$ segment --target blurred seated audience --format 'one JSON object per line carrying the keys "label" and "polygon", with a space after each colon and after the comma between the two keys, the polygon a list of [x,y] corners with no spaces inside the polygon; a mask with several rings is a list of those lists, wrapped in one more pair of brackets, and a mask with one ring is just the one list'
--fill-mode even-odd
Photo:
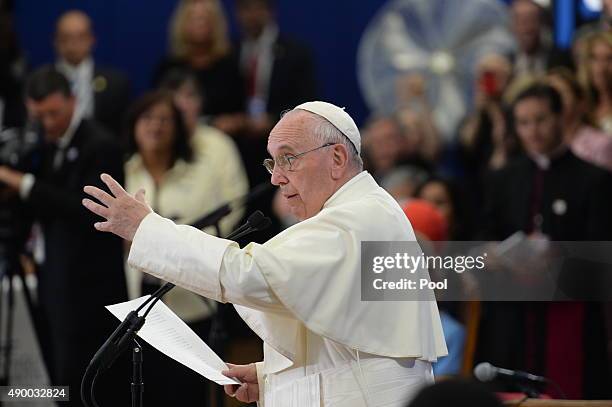
{"label": "blurred seated audience", "polygon": [[200,94],[204,101],[201,113],[205,120],[231,136],[243,131],[245,125],[245,91],[237,57],[232,51],[227,31],[227,21],[219,0],[180,0],[173,14],[169,28],[170,47],[168,56],[160,62],[154,75],[154,82],[156,86],[169,70],[176,67],[190,67],[196,74],[200,88]]}
{"label": "blurred seated audience", "polygon": [[590,35],[585,38],[585,43],[583,63],[579,67],[579,79],[587,94],[587,103],[588,121],[592,123],[599,129],[612,136],[612,32],[601,32]]}
{"label": "blurred seated audience", "polygon": [[96,40],[90,18],[84,12],[77,10],[70,10],[61,15],[57,21],[54,43],[57,59],[55,64],[56,68],[66,76],[70,82],[77,101],[77,113],[85,118],[92,118],[102,124],[118,138],[124,114],[130,101],[130,87],[126,76],[116,69],[99,65],[94,59],[92,53]]}
{"label": "blurred seated audience", "polygon": [[585,161],[603,168],[612,171],[612,137],[590,125],[586,121],[586,105],[585,94],[572,72],[566,68],[561,67],[551,70],[545,79],[561,96],[563,103],[563,124],[564,140],[574,154]]}

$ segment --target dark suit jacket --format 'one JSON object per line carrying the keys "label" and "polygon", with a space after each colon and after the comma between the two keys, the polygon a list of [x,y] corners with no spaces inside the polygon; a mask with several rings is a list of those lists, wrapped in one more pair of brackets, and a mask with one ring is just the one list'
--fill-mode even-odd
{"label": "dark suit jacket", "polygon": [[121,137],[121,133],[124,117],[130,101],[130,86],[127,77],[122,73],[114,69],[99,66],[95,64],[94,71],[93,87],[94,89],[94,119],[111,131],[117,140]]}
{"label": "dark suit jacket", "polygon": [[315,100],[317,93],[315,74],[315,68],[312,55],[309,49],[303,45],[280,34],[274,46],[274,60],[271,75],[267,111],[274,119],[278,120],[282,111],[292,108],[304,102]]}
{"label": "dark suit jacket", "polygon": [[[564,241],[609,240],[612,235],[612,176],[608,172],[577,158],[572,152],[568,151],[552,161],[550,169],[544,172],[542,197],[539,210],[543,218],[542,231],[553,240]],[[485,202],[484,239],[501,240],[520,230],[531,233],[531,210],[534,178],[537,171],[535,163],[525,155],[521,155],[501,170],[491,174],[488,179]],[[565,209],[564,213],[555,213],[553,206],[556,202],[565,202]]]}
{"label": "dark suit jacket", "polygon": [[82,188],[86,185],[102,186],[99,176],[103,171],[123,183],[123,167],[121,151],[113,138],[96,123],[84,119],[77,129],[70,144],[66,149],[62,165],[55,171],[52,165],[55,149],[47,143],[40,152],[40,167],[35,173],[36,180],[25,204],[32,218],[41,224],[45,243],[45,259],[39,270],[38,283],[38,301],[49,331],[49,337],[41,338],[48,343],[53,363],[51,374],[54,384],[71,385],[71,400],[78,400],[79,381],[89,360],[117,323],[103,306],[126,300],[127,294],[124,274],[122,240],[112,235],[96,231],[92,224],[100,219],[84,208],[81,203],[85,195]]}
{"label": "dark suit jacket", "polygon": [[[567,68],[571,70],[575,70],[575,67],[572,55],[570,51],[558,48],[553,47],[551,48],[545,49],[544,57],[546,70],[548,70],[559,67],[563,67]],[[516,62],[517,54],[513,53],[508,56],[513,66]]]}
{"label": "dark suit jacket", "polygon": [[[316,94],[316,88],[314,66],[313,60],[309,49],[299,43],[279,34],[273,46],[273,55],[272,68],[270,76],[266,111],[274,123],[279,120],[282,112],[292,108],[304,102],[315,100]],[[267,156],[266,145],[267,136],[255,139],[251,138],[245,139],[241,138],[237,140],[252,185],[268,181],[269,177],[265,171],[261,171],[261,163]],[[241,53],[241,44],[238,44],[238,52]]]}

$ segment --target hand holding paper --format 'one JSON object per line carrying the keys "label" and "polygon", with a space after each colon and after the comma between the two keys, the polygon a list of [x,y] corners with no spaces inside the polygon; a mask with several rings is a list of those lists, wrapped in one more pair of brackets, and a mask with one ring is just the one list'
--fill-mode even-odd
{"label": "hand holding paper", "polygon": [[[241,383],[220,373],[229,369],[228,367],[216,353],[175,314],[174,314],[164,303],[159,300],[148,315],[145,323],[138,335],[158,350],[210,380],[222,385],[239,384]],[[145,296],[126,302],[112,305],[105,307],[119,319],[123,320],[129,312],[139,307],[150,296]]]}

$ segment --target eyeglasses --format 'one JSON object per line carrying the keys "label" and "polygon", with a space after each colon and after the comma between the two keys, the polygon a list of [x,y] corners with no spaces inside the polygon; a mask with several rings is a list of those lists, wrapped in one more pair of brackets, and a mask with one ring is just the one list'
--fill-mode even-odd
{"label": "eyeglasses", "polygon": [[306,154],[317,150],[337,144],[338,143],[327,143],[321,146],[295,155],[291,154],[284,154],[279,156],[275,159],[269,158],[264,160],[263,163],[264,166],[270,174],[273,174],[274,169],[276,165],[283,171],[291,171],[293,161]]}

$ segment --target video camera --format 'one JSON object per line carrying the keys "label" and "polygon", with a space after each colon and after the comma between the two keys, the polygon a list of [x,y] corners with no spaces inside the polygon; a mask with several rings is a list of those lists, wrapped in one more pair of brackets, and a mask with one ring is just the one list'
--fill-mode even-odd
{"label": "video camera", "polygon": [[[7,268],[11,269],[15,266],[22,248],[29,234],[30,223],[19,196],[0,183],[0,272]],[[39,164],[37,159],[41,155],[36,153],[41,145],[41,136],[37,125],[31,124],[22,129],[12,128],[0,131],[0,164],[22,172],[33,172]]]}

